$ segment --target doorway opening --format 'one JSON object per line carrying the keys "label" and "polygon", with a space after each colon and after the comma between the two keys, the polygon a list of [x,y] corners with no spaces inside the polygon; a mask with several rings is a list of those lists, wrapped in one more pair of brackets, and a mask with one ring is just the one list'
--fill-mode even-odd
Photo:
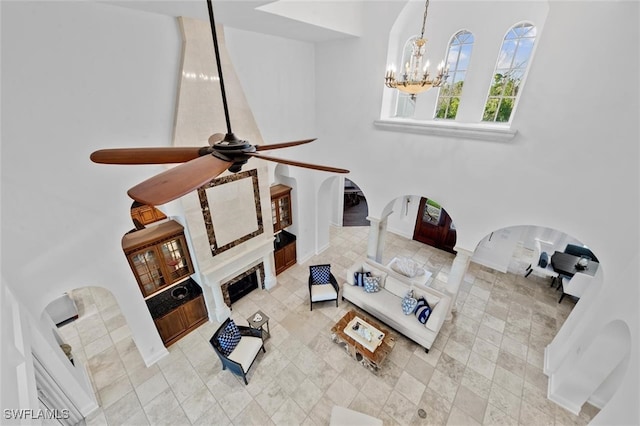
{"label": "doorway opening", "polygon": [[451,253],[456,253],[454,249],[457,238],[456,229],[451,218],[443,207],[439,203],[434,200],[423,197],[421,197],[415,224],[413,239],[420,242]]}
{"label": "doorway opening", "polygon": [[344,189],[343,226],[369,226],[368,213],[368,205],[365,196],[358,186],[352,181],[345,178]]}

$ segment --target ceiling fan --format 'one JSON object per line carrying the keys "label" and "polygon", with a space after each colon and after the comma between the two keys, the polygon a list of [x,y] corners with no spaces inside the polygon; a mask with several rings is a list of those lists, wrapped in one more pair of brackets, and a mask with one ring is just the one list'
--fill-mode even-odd
{"label": "ceiling fan", "polygon": [[99,150],[92,153],[89,158],[95,163],[128,165],[151,164],[166,164],[183,163],[175,167],[152,177],[129,189],[128,194],[134,200],[147,205],[160,205],[176,199],[194,190],[210,181],[225,171],[239,172],[244,164],[252,157],[305,168],[336,173],[349,173],[346,169],[337,168],[283,159],[260,154],[261,151],[285,148],[312,142],[316,139],[308,139],[265,145],[252,145],[248,141],[237,138],[232,131],[227,102],[212,4],[211,0],[207,0],[207,3],[226,122],[227,134],[217,133],[208,138],[209,146],[199,147],[116,148]]}

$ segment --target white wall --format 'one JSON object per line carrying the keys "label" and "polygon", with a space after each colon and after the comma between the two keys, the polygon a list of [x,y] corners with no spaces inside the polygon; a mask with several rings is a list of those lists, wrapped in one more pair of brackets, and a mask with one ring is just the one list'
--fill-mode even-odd
{"label": "white wall", "polygon": [[173,18],[93,3],[77,2],[64,3],[2,2],[2,103],[2,242],[5,249],[2,254],[2,270],[16,295],[36,319],[48,303],[70,289],[88,286],[103,286],[114,294],[131,329],[133,337],[144,360],[150,364],[166,353],[121,248],[121,237],[133,227],[129,214],[131,201],[126,195],[127,189],[158,171],[157,167],[127,167],[97,165],[89,162],[89,153],[96,149],[123,146],[147,146],[168,145],[171,139],[180,47],[177,23]]}

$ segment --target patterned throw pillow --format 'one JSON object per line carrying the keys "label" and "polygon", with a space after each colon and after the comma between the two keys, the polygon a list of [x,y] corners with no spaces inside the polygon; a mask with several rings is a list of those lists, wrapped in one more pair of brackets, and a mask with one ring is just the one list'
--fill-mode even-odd
{"label": "patterned throw pillow", "polygon": [[427,321],[432,311],[432,309],[424,297],[420,297],[417,301],[417,305],[415,309],[415,315],[422,324],[426,324]]}
{"label": "patterned throw pillow", "polygon": [[368,272],[355,272],[354,275],[354,285],[363,287],[364,285],[364,277],[370,277],[372,273]]}
{"label": "patterned throw pillow", "polygon": [[310,271],[312,278],[312,284],[326,284],[330,283],[330,265],[328,264],[326,265],[316,265],[310,267]]}
{"label": "patterned throw pillow", "polygon": [[364,279],[364,288],[365,292],[372,293],[378,292],[380,291],[380,287],[379,283],[380,281],[380,277],[374,276],[365,276]]}
{"label": "patterned throw pillow", "polygon": [[404,298],[403,297],[402,304],[402,309],[404,314],[407,315],[414,313],[416,307],[418,302],[413,296],[413,290],[410,290]]}
{"label": "patterned throw pillow", "polygon": [[241,335],[237,326],[233,320],[230,320],[225,329],[218,337],[218,341],[221,347],[223,353],[226,357],[232,352],[241,340]]}

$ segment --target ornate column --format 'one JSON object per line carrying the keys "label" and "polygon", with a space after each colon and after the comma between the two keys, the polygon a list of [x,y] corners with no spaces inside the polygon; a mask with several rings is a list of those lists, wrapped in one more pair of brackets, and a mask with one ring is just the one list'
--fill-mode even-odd
{"label": "ornate column", "polygon": [[230,316],[231,312],[230,308],[224,303],[224,299],[221,288],[221,282],[219,281],[212,282],[208,280],[206,276],[203,276],[205,285],[202,286],[206,304],[209,315],[209,319],[211,320],[215,319],[217,322],[221,322]]}
{"label": "ornate column", "polygon": [[273,267],[274,263],[274,258],[273,251],[263,257],[263,261],[262,261],[264,269],[264,276],[265,274],[264,283],[264,287],[266,291],[274,287],[277,283],[277,279],[274,273],[275,268]]}
{"label": "ornate column", "polygon": [[367,257],[380,263],[382,262],[382,257],[386,234],[387,216],[383,219],[379,219],[368,216],[367,218],[370,222],[369,241],[368,239]]}
{"label": "ornate column", "polygon": [[446,288],[446,292],[452,299],[452,300],[447,317],[447,320],[451,320],[453,315],[457,310],[456,302],[460,286],[463,280],[469,265],[473,252],[456,247],[455,249],[457,253],[456,257],[454,258],[448,278]]}

